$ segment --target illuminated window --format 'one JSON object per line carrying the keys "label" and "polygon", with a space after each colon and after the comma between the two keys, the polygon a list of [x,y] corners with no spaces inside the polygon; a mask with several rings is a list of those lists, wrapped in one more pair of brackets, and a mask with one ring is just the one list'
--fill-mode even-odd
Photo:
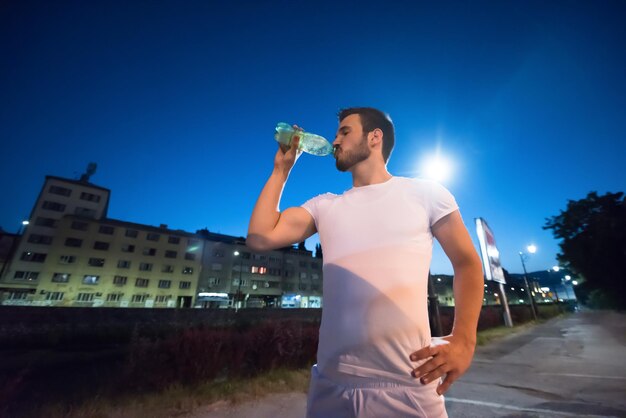
{"label": "illuminated window", "polygon": [[54,273],[52,278],[52,282],[62,283],[66,283],[69,281],[70,275],[71,274],[65,273]]}
{"label": "illuminated window", "polygon": [[95,275],[84,275],[82,282],[83,284],[94,285],[98,284],[99,282],[99,276]]}

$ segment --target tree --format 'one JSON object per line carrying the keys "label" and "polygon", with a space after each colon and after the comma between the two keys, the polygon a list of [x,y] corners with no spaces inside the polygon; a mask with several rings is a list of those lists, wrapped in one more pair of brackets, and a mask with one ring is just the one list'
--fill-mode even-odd
{"label": "tree", "polygon": [[626,203],[623,192],[610,193],[600,196],[595,192],[591,192],[583,199],[577,201],[569,200],[566,209],[558,215],[547,219],[543,229],[551,229],[554,236],[559,240],[560,252],[557,256],[559,262],[583,278],[586,293],[594,290],[603,292],[618,308],[626,308]]}

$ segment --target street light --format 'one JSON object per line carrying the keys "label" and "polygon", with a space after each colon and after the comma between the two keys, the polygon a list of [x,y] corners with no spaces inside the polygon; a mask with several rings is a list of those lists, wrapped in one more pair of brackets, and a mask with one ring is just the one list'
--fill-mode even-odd
{"label": "street light", "polygon": [[234,251],[233,255],[240,258],[239,259],[240,263],[239,264],[239,272],[238,289],[236,295],[236,301],[235,308],[236,312],[238,311],[240,295],[241,295],[241,291],[242,271],[242,261],[243,257],[241,257],[239,251]]}
{"label": "street light", "polygon": [[[526,268],[525,264],[525,260],[529,256],[521,251],[519,253],[524,273],[524,279],[525,287],[529,297],[530,301],[532,315],[535,321],[538,319],[537,313],[537,309],[535,304],[534,297],[529,287]],[[537,247],[531,244],[526,247],[528,253],[533,254],[537,251]]]}

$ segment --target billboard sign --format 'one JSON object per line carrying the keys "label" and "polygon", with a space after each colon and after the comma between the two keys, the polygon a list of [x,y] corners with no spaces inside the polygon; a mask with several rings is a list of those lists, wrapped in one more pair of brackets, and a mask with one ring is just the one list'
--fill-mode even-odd
{"label": "billboard sign", "polygon": [[488,226],[485,220],[481,218],[476,218],[476,228],[479,241],[486,279],[505,284],[504,273],[499,258],[499,252],[496,247],[494,235]]}

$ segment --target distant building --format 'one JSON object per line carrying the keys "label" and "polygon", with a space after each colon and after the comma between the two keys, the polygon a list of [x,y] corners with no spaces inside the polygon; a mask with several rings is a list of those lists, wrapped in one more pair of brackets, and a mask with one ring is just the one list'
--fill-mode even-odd
{"label": "distant building", "polygon": [[209,307],[224,306],[226,298],[241,307],[322,308],[322,259],[312,257],[312,252],[303,248],[303,245],[285,248],[263,253],[255,253],[245,246],[244,238],[212,233],[205,230],[197,233],[205,238],[205,250],[202,263],[203,267],[199,283],[198,303],[199,307]]}
{"label": "distant building", "polygon": [[0,302],[4,305],[161,308],[184,307],[321,307],[322,261],[301,245],[260,254],[252,252],[246,247],[244,238],[212,233],[204,229],[195,233],[168,229],[165,224],[158,227],[107,218],[110,190],[89,183],[89,175],[83,175],[80,181],[47,176],[22,235],[2,234],[0,240]]}

